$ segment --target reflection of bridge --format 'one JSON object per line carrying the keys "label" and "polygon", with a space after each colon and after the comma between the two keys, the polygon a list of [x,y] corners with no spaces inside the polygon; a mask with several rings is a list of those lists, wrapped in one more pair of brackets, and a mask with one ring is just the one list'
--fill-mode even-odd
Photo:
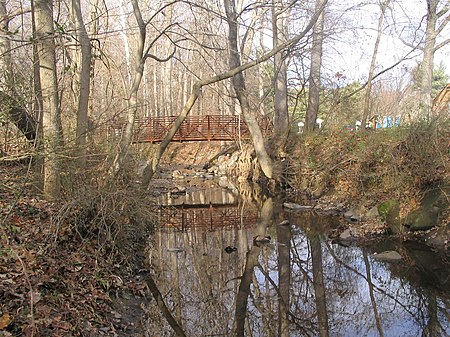
{"label": "reflection of bridge", "polygon": [[[186,141],[232,141],[240,138],[245,139],[250,137],[250,133],[248,127],[242,119],[237,115],[201,115],[197,116],[188,116],[177,131],[172,140],[181,142]],[[158,142],[162,141],[178,116],[164,116],[162,117],[149,117],[137,119],[135,125],[135,129],[134,142]],[[108,135],[120,136],[125,126],[125,124],[113,126],[108,129]],[[269,133],[271,128],[269,119],[262,119],[258,122],[264,134]]]}
{"label": "reflection of bridge", "polygon": [[256,222],[258,218],[256,210],[252,210],[247,207],[244,209],[238,205],[182,205],[175,207],[170,207],[160,208],[158,214],[158,221],[160,228],[175,228],[182,231],[194,228],[203,228],[211,230],[224,227],[235,227],[239,228],[249,226],[253,226]]}
{"label": "reflection of bridge", "polygon": [[169,192],[158,197],[155,201],[159,206],[157,222],[160,228],[174,228],[182,231],[193,228],[202,228],[211,230],[224,227],[233,227],[240,228],[254,225],[258,218],[258,212],[256,206],[252,204],[242,202],[237,195],[234,194],[229,190],[218,187],[196,190],[180,193],[174,195]]}

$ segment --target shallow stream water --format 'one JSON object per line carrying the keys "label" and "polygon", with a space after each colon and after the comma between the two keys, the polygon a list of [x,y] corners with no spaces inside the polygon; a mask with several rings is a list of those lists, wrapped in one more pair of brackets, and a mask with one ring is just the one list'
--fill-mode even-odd
{"label": "shallow stream water", "polygon": [[[150,242],[152,273],[155,284],[162,296],[169,313],[161,312],[155,305],[147,324],[149,334],[156,336],[172,336],[174,323],[187,336],[434,336],[448,336],[450,332],[449,313],[450,285],[448,256],[437,255],[424,246],[386,241],[370,247],[346,247],[335,244],[327,237],[327,232],[337,224],[337,219],[317,215],[311,212],[285,212],[276,201],[269,198],[261,198],[256,202],[223,189],[215,188],[208,190],[164,196],[158,202],[169,207],[161,207],[158,220],[159,228]],[[403,258],[397,262],[381,262],[374,258],[374,253],[395,249]],[[254,236],[270,236],[270,242],[264,243],[254,242]],[[289,225],[278,225],[284,220],[289,220]],[[231,253],[224,251],[229,246]]]}

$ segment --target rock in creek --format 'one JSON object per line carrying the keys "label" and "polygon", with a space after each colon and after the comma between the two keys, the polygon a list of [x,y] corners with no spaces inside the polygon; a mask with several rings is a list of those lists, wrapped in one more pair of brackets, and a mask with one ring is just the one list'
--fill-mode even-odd
{"label": "rock in creek", "polygon": [[433,206],[429,208],[421,207],[415,210],[408,214],[405,221],[405,225],[411,230],[426,230],[437,226],[438,222],[439,214],[441,213],[441,209]]}
{"label": "rock in creek", "polygon": [[358,222],[363,221],[366,210],[361,206],[355,206],[348,210],[344,213],[344,217],[349,220],[353,222]]}
{"label": "rock in creek", "polygon": [[345,230],[344,230],[335,241],[337,243],[343,246],[347,247],[353,245],[360,236],[359,230],[355,228],[349,228]]}
{"label": "rock in creek", "polygon": [[402,259],[402,257],[398,252],[394,251],[386,251],[381,253],[375,254],[372,255],[373,258],[379,261],[385,261],[389,262],[398,261]]}
{"label": "rock in creek", "polygon": [[288,209],[301,211],[304,210],[310,210],[314,207],[313,206],[305,205],[301,205],[293,203],[288,202],[284,202],[286,203],[283,203],[283,207]]}

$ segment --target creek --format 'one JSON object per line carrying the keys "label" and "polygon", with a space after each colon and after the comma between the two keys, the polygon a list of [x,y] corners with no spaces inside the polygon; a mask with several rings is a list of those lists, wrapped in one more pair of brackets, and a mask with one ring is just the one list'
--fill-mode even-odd
{"label": "creek", "polygon": [[[450,295],[449,258],[435,253],[426,247],[411,243],[394,242],[387,239],[370,245],[345,247],[334,243],[327,234],[340,224],[341,219],[316,214],[312,211],[292,212],[283,209],[279,200],[248,194],[238,195],[235,189],[224,189],[211,181],[207,188],[192,191],[180,189],[159,197],[158,229],[149,241],[150,261],[154,283],[164,300],[167,311],[161,310],[153,300],[148,309],[149,317],[145,323],[147,332],[150,336],[171,336],[174,325],[188,336],[444,336],[450,335],[449,311]],[[402,256],[400,261],[380,261],[376,255],[385,251],[396,251]],[[269,242],[254,241],[255,237],[270,236]]]}

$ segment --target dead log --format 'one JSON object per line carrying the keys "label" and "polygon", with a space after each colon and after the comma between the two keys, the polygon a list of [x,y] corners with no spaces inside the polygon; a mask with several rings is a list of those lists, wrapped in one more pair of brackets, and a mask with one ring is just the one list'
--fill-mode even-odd
{"label": "dead log", "polygon": [[27,110],[21,106],[19,102],[11,96],[1,91],[0,92],[0,112],[4,113],[10,121],[14,123],[17,127],[29,141],[35,141],[36,135],[37,123],[33,116],[29,114]]}

